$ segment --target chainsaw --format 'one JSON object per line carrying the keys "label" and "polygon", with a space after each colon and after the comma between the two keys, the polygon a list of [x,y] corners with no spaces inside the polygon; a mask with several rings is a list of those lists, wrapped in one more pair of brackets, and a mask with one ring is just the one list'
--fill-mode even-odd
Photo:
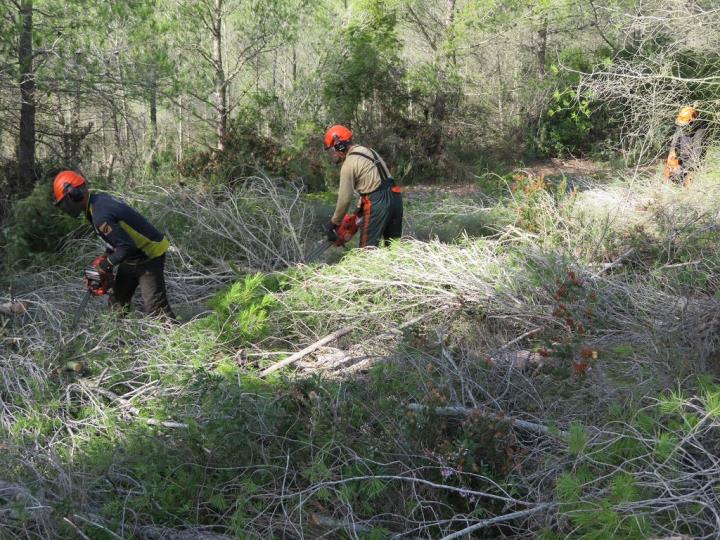
{"label": "chainsaw", "polygon": [[309,263],[313,261],[323,254],[329,247],[334,246],[341,247],[351,240],[363,223],[364,217],[357,214],[346,214],[341,223],[336,229],[336,233],[337,239],[331,242],[324,241],[320,243],[305,256],[305,264]]}
{"label": "chainsaw", "polygon": [[664,176],[665,180],[677,181],[677,177],[681,177],[682,173],[681,161],[674,150],[671,150],[669,154],[665,163],[664,170]]}
{"label": "chainsaw", "polygon": [[75,329],[86,307],[89,300],[92,296],[102,296],[108,293],[112,287],[113,283],[113,273],[100,270],[99,265],[106,257],[103,255],[96,258],[91,265],[84,269],[84,284],[86,291],[75,314],[72,325],[72,329]]}

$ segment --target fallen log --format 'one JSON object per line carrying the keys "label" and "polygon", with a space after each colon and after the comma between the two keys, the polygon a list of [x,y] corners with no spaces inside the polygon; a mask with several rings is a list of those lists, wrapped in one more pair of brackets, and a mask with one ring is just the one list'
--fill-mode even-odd
{"label": "fallen log", "polygon": [[631,248],[625,252],[618,257],[613,261],[602,265],[599,271],[598,271],[591,276],[592,279],[596,279],[605,273],[617,267],[622,265],[628,257],[634,253],[634,248]]}
{"label": "fallen log", "polygon": [[544,425],[523,420],[517,418],[475,408],[468,408],[460,406],[453,406],[431,407],[415,403],[407,404],[408,409],[415,412],[433,412],[441,416],[454,417],[468,417],[474,414],[478,414],[483,417],[500,421],[509,421],[515,427],[519,429],[544,435],[566,437],[568,436],[568,432],[560,430],[555,431]]}
{"label": "fallen log", "polygon": [[[284,360],[276,363],[259,373],[261,378],[282,368],[297,362],[316,350],[350,333],[354,329],[350,325],[343,328],[326,336]],[[424,320],[448,307],[443,305],[442,308],[424,313],[408,321],[385,333],[375,336],[374,340],[384,339],[401,334],[403,330]],[[336,362],[328,365],[316,366],[325,369],[331,369],[345,362],[346,358],[340,362]],[[363,360],[363,363],[368,362],[368,360]]]}

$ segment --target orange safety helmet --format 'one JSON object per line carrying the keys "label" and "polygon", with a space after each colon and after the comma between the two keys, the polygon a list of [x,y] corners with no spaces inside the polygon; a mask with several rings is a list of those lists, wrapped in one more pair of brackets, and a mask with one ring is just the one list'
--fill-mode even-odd
{"label": "orange safety helmet", "polygon": [[691,106],[686,106],[681,108],[677,115],[675,122],[677,126],[687,126],[698,117],[698,110]]}
{"label": "orange safety helmet", "polygon": [[324,137],[325,149],[335,148],[337,151],[344,152],[347,148],[347,144],[351,142],[353,134],[351,130],[341,125],[334,125],[326,132]]}
{"label": "orange safety helmet", "polygon": [[53,184],[53,192],[56,206],[68,195],[73,202],[78,202],[82,200],[84,195],[82,187],[86,185],[86,181],[82,175],[70,170],[64,170],[56,175]]}

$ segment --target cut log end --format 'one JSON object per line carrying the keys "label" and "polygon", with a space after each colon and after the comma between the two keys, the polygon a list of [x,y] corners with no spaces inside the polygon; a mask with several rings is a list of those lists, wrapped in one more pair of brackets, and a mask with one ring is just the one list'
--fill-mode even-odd
{"label": "cut log end", "polygon": [[28,308],[26,303],[22,302],[5,302],[0,304],[0,313],[16,316],[22,316],[28,312]]}

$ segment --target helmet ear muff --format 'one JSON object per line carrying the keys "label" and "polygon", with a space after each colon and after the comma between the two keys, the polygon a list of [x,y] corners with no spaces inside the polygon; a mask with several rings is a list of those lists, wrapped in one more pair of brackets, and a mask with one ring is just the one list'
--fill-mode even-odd
{"label": "helmet ear muff", "polygon": [[81,187],[77,187],[73,186],[69,183],[65,182],[63,188],[66,197],[67,196],[73,202],[81,202],[84,197],[84,191]]}
{"label": "helmet ear muff", "polygon": [[336,133],[334,136],[333,134],[333,149],[337,152],[341,152],[343,153],[347,151],[349,145],[349,141],[341,141],[337,135]]}

